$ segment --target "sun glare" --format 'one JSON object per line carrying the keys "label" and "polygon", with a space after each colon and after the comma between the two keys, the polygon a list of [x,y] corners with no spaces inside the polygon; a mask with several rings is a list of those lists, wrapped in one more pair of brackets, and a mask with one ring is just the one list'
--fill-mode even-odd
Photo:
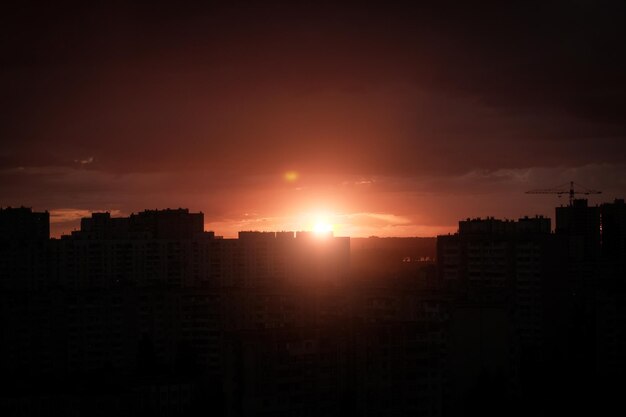
{"label": "sun glare", "polygon": [[326,210],[317,210],[314,211],[303,213],[299,216],[295,223],[297,224],[294,228],[304,231],[308,231],[317,237],[325,237],[332,236],[341,230],[341,223],[336,215]]}
{"label": "sun glare", "polygon": [[326,235],[332,232],[334,227],[330,224],[325,222],[317,222],[313,227],[313,232],[318,235]]}

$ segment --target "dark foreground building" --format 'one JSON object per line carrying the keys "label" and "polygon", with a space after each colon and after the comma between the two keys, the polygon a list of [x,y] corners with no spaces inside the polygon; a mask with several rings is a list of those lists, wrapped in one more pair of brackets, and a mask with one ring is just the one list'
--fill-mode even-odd
{"label": "dark foreground building", "polygon": [[[149,210],[120,219],[100,212],[82,220],[80,230],[59,239],[49,239],[48,215],[23,208],[0,210],[0,415],[124,415],[325,416],[348,415],[372,416],[545,415],[577,411],[598,412],[612,405],[625,370],[624,203],[620,200],[595,208],[582,201],[557,210],[556,232],[551,231],[550,219],[539,217],[507,221],[490,218],[460,221],[458,234],[438,237],[436,264],[426,241],[360,241],[358,264],[350,268],[350,239],[291,232],[241,232],[238,239],[223,239],[205,231],[203,215],[183,209]],[[386,268],[369,268],[378,247]]]}

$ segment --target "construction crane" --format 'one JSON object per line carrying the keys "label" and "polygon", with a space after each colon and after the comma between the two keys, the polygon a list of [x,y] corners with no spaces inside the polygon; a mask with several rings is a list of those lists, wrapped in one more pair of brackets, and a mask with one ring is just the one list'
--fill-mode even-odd
{"label": "construction crane", "polygon": [[[569,195],[569,205],[572,206],[574,201],[575,195],[583,195],[600,194],[603,192],[596,190],[588,189],[582,186],[571,181],[569,184],[569,189],[566,188],[567,184],[562,185],[554,188],[544,189],[538,189],[527,191],[526,190],[526,194],[555,194],[559,196],[567,194]],[[574,189],[575,184],[578,188],[578,191]]]}

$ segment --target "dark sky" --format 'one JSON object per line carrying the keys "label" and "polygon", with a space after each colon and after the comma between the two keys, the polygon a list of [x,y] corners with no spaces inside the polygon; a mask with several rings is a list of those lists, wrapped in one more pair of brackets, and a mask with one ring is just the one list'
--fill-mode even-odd
{"label": "dark sky", "polygon": [[[604,191],[602,197],[590,197],[593,204],[626,196],[626,7],[625,1],[481,2],[463,6],[444,2],[422,6],[379,3],[295,2],[204,6],[158,5],[146,3],[84,2],[80,7],[47,1],[44,6],[21,1],[0,10],[0,118],[0,206],[22,205],[51,210],[54,235],[74,228],[78,217],[105,210],[122,215],[146,208],[185,207],[205,213],[207,228],[229,237],[242,229],[301,229],[321,220],[334,224],[336,234],[389,236],[426,235],[453,231],[459,218],[490,215],[510,218],[538,214],[551,215],[558,197],[525,195],[524,190],[557,186],[572,181]],[[289,171],[297,172],[296,180],[284,179]]]}

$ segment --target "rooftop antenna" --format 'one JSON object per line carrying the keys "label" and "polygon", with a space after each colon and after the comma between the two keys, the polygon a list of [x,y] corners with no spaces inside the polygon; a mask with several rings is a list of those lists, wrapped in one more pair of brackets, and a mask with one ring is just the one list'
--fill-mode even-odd
{"label": "rooftop antenna", "polygon": [[[576,184],[571,180],[569,184],[569,189],[566,188],[568,184],[564,184],[553,188],[539,189],[530,190],[525,192],[527,194],[555,194],[560,197],[565,194],[569,195],[569,206],[572,206],[574,201],[575,195],[584,195],[601,194],[602,192],[597,190],[589,189],[580,185],[581,184]],[[574,189],[576,185],[577,189]]]}

